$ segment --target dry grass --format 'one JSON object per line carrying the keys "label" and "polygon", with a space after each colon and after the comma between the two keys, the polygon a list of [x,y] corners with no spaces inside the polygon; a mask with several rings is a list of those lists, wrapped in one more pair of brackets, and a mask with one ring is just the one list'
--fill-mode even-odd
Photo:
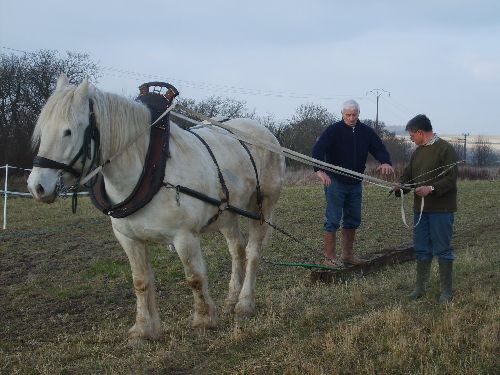
{"label": "dry grass", "polygon": [[[134,322],[135,302],[127,259],[112,235],[108,220],[92,207],[87,199],[81,199],[78,214],[71,215],[69,200],[58,201],[51,206],[38,204],[26,199],[9,199],[9,229],[0,234],[0,373],[9,374],[299,374],[494,374],[499,372],[499,304],[500,182],[461,182],[454,244],[458,258],[455,264],[456,296],[453,303],[444,307],[438,306],[437,270],[433,269],[431,289],[427,296],[416,302],[407,301],[404,296],[413,288],[414,264],[402,264],[365,277],[336,285],[310,284],[308,270],[262,264],[258,281],[257,316],[238,325],[219,311],[219,329],[200,333],[189,328],[192,300],[191,293],[184,281],[182,266],[176,255],[164,247],[152,246],[152,253],[163,332],[161,339],[134,350],[127,346],[126,331]],[[264,255],[274,260],[320,259],[323,207],[322,189],[317,185],[295,185],[285,189],[275,216],[276,222],[305,241],[316,253],[275,233]],[[368,186],[365,191],[363,224],[357,240],[358,250],[363,253],[411,242],[411,233],[402,226],[399,216],[399,202],[379,188]],[[210,277],[211,293],[218,306],[222,306],[229,278],[230,263],[221,235],[209,235],[202,240]]]}

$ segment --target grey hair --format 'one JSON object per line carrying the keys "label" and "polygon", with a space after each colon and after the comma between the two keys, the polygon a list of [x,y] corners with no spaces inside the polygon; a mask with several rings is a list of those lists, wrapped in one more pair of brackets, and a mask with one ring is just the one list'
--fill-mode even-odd
{"label": "grey hair", "polygon": [[351,99],[346,101],[345,101],[342,106],[342,110],[341,113],[344,113],[345,110],[350,109],[355,109],[359,115],[360,111],[360,109],[359,105],[355,100]]}

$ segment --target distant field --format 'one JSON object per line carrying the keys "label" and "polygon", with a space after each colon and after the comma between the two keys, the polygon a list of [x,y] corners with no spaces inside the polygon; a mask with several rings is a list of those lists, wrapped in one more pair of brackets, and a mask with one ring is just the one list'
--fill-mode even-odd
{"label": "distant field", "polygon": [[[467,138],[467,143],[468,147],[474,148],[479,138],[489,143],[491,147],[500,152],[500,136],[494,136],[488,135],[490,136],[476,135],[468,135]],[[453,142],[463,143],[463,135],[448,135],[444,134],[440,136],[444,139]]]}
{"label": "distant field", "polygon": [[[151,257],[156,276],[157,294],[163,333],[159,341],[147,343],[140,349],[128,348],[126,333],[135,320],[135,299],[127,258],[112,234],[109,220],[92,207],[87,197],[80,199],[78,213],[72,216],[70,200],[59,200],[51,205],[35,204],[31,199],[9,198],[9,229],[0,233],[0,374],[380,374],[495,374],[499,371],[500,303],[500,181],[461,181],[454,244],[457,253],[454,303],[444,307],[438,306],[437,270],[433,269],[430,293],[418,302],[410,302],[404,296],[411,291],[414,280],[414,264],[406,263],[338,285],[310,284],[308,269],[279,267],[262,262],[257,282],[257,316],[238,326],[221,311],[230,275],[230,262],[223,237],[215,233],[204,237],[203,246],[209,274],[211,294],[219,308],[219,329],[201,332],[191,330],[192,294],[185,281],[180,260],[164,246],[151,245]],[[321,260],[323,203],[322,189],[317,184],[286,187],[273,220],[317,250],[310,251],[275,232],[264,252],[266,258],[274,260]],[[400,202],[378,187],[368,186],[365,190],[363,223],[356,246],[361,253],[409,244],[412,232],[402,226],[399,210]]]}
{"label": "distant field", "polygon": [[[479,136],[483,140],[489,143],[491,147],[500,152],[500,136],[494,135],[496,136],[487,135],[489,136],[477,135],[468,135],[467,138],[467,146],[473,148],[477,142]],[[463,139],[463,135],[438,134],[440,137],[444,139],[453,143],[458,143],[462,144],[464,143]],[[407,134],[403,134],[399,136],[409,141],[411,140]]]}

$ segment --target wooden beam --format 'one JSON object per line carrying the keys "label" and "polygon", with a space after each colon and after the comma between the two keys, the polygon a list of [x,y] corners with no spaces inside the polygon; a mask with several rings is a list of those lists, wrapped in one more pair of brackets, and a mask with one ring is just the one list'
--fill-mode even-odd
{"label": "wooden beam", "polygon": [[355,265],[347,265],[338,268],[324,269],[315,269],[311,271],[310,280],[313,282],[322,282],[324,283],[339,282],[355,276],[362,276],[376,271],[386,266],[392,265],[414,260],[415,258],[413,247],[404,247],[406,248],[386,249],[365,255],[361,258],[366,260],[366,263]]}

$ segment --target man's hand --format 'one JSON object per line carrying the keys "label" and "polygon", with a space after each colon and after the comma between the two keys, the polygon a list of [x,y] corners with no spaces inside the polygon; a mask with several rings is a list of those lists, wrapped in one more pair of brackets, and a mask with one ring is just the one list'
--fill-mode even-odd
{"label": "man's hand", "polygon": [[394,172],[394,170],[392,166],[386,163],[385,163],[383,164],[382,164],[377,168],[377,172],[382,172],[382,174],[393,174]]}
{"label": "man's hand", "polygon": [[403,192],[403,196],[411,191],[411,189],[402,187],[399,183],[397,186],[396,184],[393,188],[389,193],[389,195],[393,193],[397,197],[401,197],[401,191]]}
{"label": "man's hand", "polygon": [[434,189],[430,186],[421,186],[415,189],[415,194],[417,194],[419,196],[424,197],[430,194],[433,190]]}
{"label": "man's hand", "polygon": [[329,176],[324,172],[320,170],[319,169],[316,173],[316,175],[320,178],[321,182],[324,186],[328,186],[331,184],[331,180]]}

